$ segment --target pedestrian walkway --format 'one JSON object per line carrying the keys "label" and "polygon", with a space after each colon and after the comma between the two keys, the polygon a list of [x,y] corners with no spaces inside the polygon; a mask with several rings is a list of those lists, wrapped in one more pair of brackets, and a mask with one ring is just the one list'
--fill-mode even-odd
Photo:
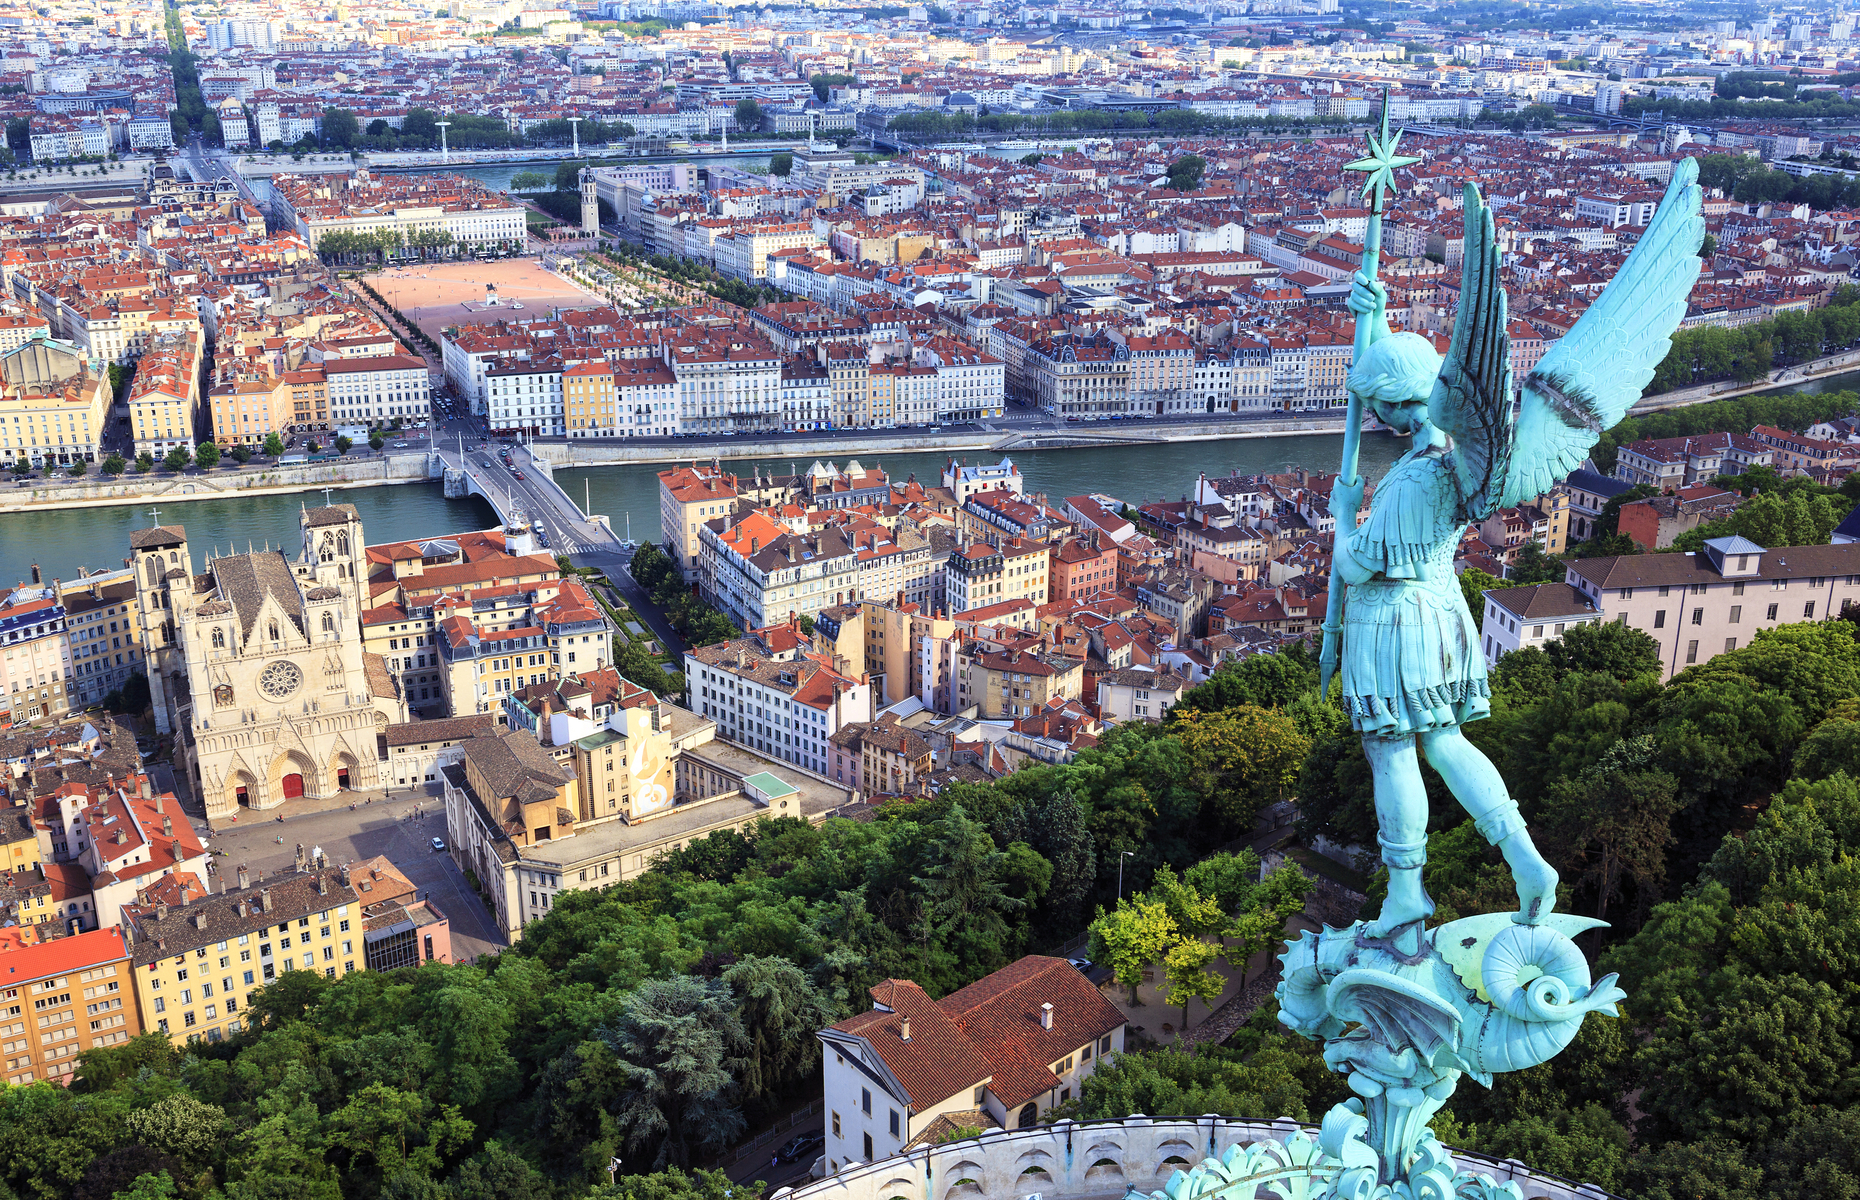
{"label": "pedestrian walkway", "polygon": [[242,808],[232,816],[209,821],[209,832],[215,832],[236,827],[241,829],[268,824],[289,824],[292,820],[345,810],[356,811],[386,809],[395,815],[440,812],[442,808],[440,784],[422,784],[418,787],[389,789],[344,790],[324,798],[302,797],[287,800],[274,808],[259,810]]}

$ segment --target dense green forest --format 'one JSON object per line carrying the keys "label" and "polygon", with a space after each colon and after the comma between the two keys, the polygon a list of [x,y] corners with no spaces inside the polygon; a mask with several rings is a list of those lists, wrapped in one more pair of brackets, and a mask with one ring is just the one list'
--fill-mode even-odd
{"label": "dense green forest", "polygon": [[[699,840],[639,878],[595,892],[571,892],[511,950],[482,962],[326,979],[294,971],[257,995],[253,1033],[176,1053],[158,1036],[86,1054],[70,1091],[44,1084],[0,1090],[0,1186],[21,1197],[430,1198],[719,1197],[720,1177],[663,1173],[704,1160],[777,1105],[818,1088],[815,1027],[865,1006],[865,989],[884,976],[911,977],[939,996],[1028,952],[1062,944],[1117,900],[1117,863],[1128,850],[1124,890],[1222,889],[1216,849],[1244,831],[1293,775],[1305,834],[1374,844],[1368,767],[1340,711],[1315,699],[1313,663],[1295,651],[1224,668],[1188,694],[1163,726],[1123,726],[1067,767],[1033,766],[992,785],[954,785],[935,799],[885,806],[871,822],[772,822]],[[1661,684],[1653,642],[1625,626],[1582,626],[1546,648],[1510,654],[1495,671],[1493,716],[1467,730],[1502,768],[1563,882],[1562,906],[1613,923],[1588,948],[1630,991],[1623,1018],[1592,1017],[1568,1053],[1486,1090],[1466,1081],[1439,1123],[1446,1138],[1640,1197],[1847,1197],[1860,1166],[1853,966],[1860,947],[1860,642],[1860,625],[1841,619],[1780,628]],[[1317,1116],[1342,1093],[1312,1047],[1274,1025],[1270,1005],[1224,1048],[1131,1052],[1093,1076],[1071,1111]],[[1514,902],[1502,863],[1436,781],[1429,884],[1444,920]],[[617,1153],[629,1171],[609,1186],[604,1167]]]}
{"label": "dense green forest", "polygon": [[[1180,729],[1133,726],[1110,735],[1067,767],[1034,766],[992,786],[953,786],[938,798],[885,808],[873,822],[792,820],[710,836],[613,888],[566,894],[514,949],[471,965],[434,966],[331,980],[295,971],[264,990],[250,1007],[259,1031],[175,1054],[159,1035],[87,1054],[69,1091],[48,1084],[0,1090],[0,1196],[106,1198],[133,1186],[138,1195],[335,1200],[350,1197],[605,1197],[608,1159],[620,1154],[630,1173],[688,1165],[727,1145],[769,1109],[819,1088],[815,1029],[869,1005],[865,990],[887,975],[915,979],[940,996],[1025,954],[1070,941],[1102,904],[1115,904],[1120,859],[1126,887],[1147,887],[1161,867],[1186,869],[1249,828],[1279,788],[1256,774],[1244,755],[1268,735],[1275,753],[1301,762],[1307,737],[1287,719],[1256,727],[1257,709],[1212,712]],[[1270,660],[1234,686],[1292,706],[1310,673],[1301,657]],[[1301,719],[1329,729],[1328,706],[1303,703]]]}

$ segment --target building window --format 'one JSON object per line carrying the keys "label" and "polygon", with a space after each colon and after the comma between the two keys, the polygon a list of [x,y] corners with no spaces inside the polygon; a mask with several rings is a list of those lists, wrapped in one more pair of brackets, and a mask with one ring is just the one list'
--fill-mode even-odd
{"label": "building window", "polygon": [[1741,606],[1735,605],[1730,607],[1729,614],[1728,623],[1736,624],[1741,622]]}
{"label": "building window", "polygon": [[1805,603],[1804,612],[1804,619],[1811,619],[1815,616],[1816,605],[1816,601],[1810,601]]}
{"label": "building window", "polygon": [[1697,640],[1688,641],[1687,647],[1686,658],[1686,664],[1693,664],[1697,662],[1698,648],[1699,644]]}
{"label": "building window", "polygon": [[1766,620],[1775,621],[1778,616],[1779,606],[1773,602],[1767,607]]}
{"label": "building window", "polygon": [[893,1108],[889,1113],[889,1130],[892,1137],[896,1138],[900,1137],[900,1114]]}
{"label": "building window", "polygon": [[1727,653],[1736,649],[1737,638],[1731,637],[1726,639],[1724,649]]}
{"label": "building window", "polygon": [[1664,627],[1666,615],[1666,610],[1657,610],[1654,615],[1653,628],[1659,629]]}
{"label": "building window", "polygon": [[864,1160],[870,1162],[874,1157],[872,1139],[870,1133],[869,1132],[862,1134],[863,1148],[863,1156]]}
{"label": "building window", "polygon": [[862,1100],[861,1107],[864,1114],[869,1115],[872,1113],[872,1098],[869,1089],[861,1088]]}
{"label": "building window", "polygon": [[840,1115],[836,1112],[832,1112],[832,1132],[834,1137],[838,1138],[842,1136],[841,1121]]}
{"label": "building window", "polygon": [[1702,625],[1703,611],[1702,607],[1695,607],[1692,612],[1691,625]]}

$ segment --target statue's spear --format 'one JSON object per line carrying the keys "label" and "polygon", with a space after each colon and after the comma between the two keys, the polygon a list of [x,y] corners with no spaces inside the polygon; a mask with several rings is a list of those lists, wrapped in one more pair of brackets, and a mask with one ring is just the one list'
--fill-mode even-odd
{"label": "statue's spear", "polygon": [[[1360,271],[1373,282],[1378,273],[1384,200],[1387,192],[1394,187],[1394,170],[1423,161],[1419,158],[1396,155],[1402,132],[1390,132],[1387,93],[1383,91],[1379,131],[1366,134],[1368,155],[1345,165],[1346,170],[1366,173],[1363,195],[1369,207]],[[1320,662],[1320,695],[1325,695],[1337,667],[1345,589],[1333,553]],[[1352,391],[1347,394],[1346,420],[1340,477],[1347,484],[1356,485],[1363,414],[1361,399]],[[1360,361],[1370,345],[1374,317],[1360,315],[1355,328],[1353,361]],[[1354,522],[1354,514],[1335,513],[1334,547],[1340,547]]]}

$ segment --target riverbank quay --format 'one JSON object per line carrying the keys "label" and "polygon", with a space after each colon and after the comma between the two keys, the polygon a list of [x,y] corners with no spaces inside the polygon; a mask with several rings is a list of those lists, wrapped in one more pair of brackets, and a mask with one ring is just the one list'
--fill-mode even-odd
{"label": "riverbank quay", "polygon": [[165,504],[183,501],[222,499],[422,482],[439,477],[431,472],[427,455],[423,452],[280,466],[167,473],[162,471],[139,475],[38,478],[0,482],[0,514],[50,510],[113,507],[154,501]]}
{"label": "riverbank quay", "polygon": [[1243,424],[1209,422],[1145,426],[1120,424],[1104,429],[1081,427],[967,431],[928,435],[878,431],[854,436],[787,435],[665,440],[646,442],[595,440],[538,440],[528,444],[533,454],[559,468],[682,462],[694,459],[730,459],[816,457],[910,453],[1009,452],[1039,449],[1093,448],[1340,434],[1346,425],[1340,409],[1336,416],[1289,416],[1282,420],[1250,420]]}

